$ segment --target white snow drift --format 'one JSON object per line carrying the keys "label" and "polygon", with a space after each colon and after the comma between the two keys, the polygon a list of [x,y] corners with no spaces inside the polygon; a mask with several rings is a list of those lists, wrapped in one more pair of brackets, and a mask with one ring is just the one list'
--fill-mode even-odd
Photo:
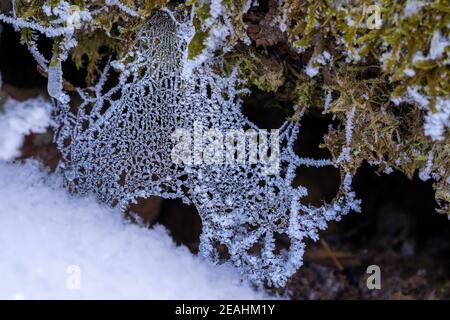
{"label": "white snow drift", "polygon": [[164,228],[160,226],[150,229],[123,221],[119,211],[102,206],[92,198],[74,197],[61,188],[61,182],[59,176],[46,174],[35,161],[22,164],[10,164],[0,161],[0,298],[13,299],[79,299],[101,298],[110,299],[122,298],[153,299],[254,299],[267,297],[262,293],[255,292],[250,285],[241,281],[235,269],[228,265],[214,266],[190,253],[185,247],[176,247]]}

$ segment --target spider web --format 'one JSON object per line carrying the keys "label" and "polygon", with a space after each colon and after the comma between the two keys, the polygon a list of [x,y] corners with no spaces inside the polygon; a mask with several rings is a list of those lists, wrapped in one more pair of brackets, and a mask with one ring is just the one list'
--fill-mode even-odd
{"label": "spider web", "polygon": [[[58,128],[55,138],[63,157],[60,168],[65,174],[67,186],[74,192],[85,194],[94,192],[100,200],[113,206],[117,205],[124,210],[138,198],[157,196],[170,199],[179,198],[186,203],[195,205],[202,220],[200,253],[213,261],[220,261],[219,247],[226,248],[228,258],[245,276],[258,285],[265,283],[274,286],[283,286],[291,275],[301,266],[304,249],[304,239],[318,239],[318,229],[324,229],[328,220],[337,220],[352,209],[358,210],[359,202],[350,190],[351,176],[346,175],[342,193],[330,204],[314,207],[301,204],[300,199],[308,194],[305,187],[293,187],[295,171],[299,166],[320,166],[331,165],[331,160],[316,160],[298,157],[292,149],[300,130],[297,122],[286,122],[281,127],[276,141],[266,141],[279,143],[279,172],[268,176],[266,166],[260,163],[198,164],[182,165],[172,159],[173,142],[172,133],[181,128],[195,136],[194,126],[200,124],[206,130],[212,128],[222,133],[230,129],[260,129],[241,114],[240,83],[235,71],[227,76],[215,74],[212,64],[205,64],[195,69],[187,76],[183,74],[187,44],[184,25],[165,12],[160,11],[153,15],[145,29],[140,32],[137,43],[128,56],[132,61],[127,64],[113,87],[105,85],[112,78],[109,65],[104,71],[95,87],[78,91],[83,103],[75,109],[60,101],[57,116]],[[277,248],[276,239],[285,238],[289,244],[282,249]],[[202,142],[208,147],[208,141]]]}

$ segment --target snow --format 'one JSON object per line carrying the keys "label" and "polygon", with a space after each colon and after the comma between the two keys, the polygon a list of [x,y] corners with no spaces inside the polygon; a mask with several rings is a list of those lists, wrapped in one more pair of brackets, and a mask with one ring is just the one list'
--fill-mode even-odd
{"label": "snow", "polygon": [[420,170],[419,173],[419,177],[422,181],[426,181],[430,179],[431,177],[433,162],[433,153],[430,151],[428,155],[428,158],[425,167]]}
{"label": "snow", "polygon": [[19,155],[21,146],[22,146],[25,135],[33,132],[42,134],[51,123],[50,117],[51,109],[51,104],[39,96],[39,98],[31,99],[21,102],[8,98],[3,106],[3,112],[0,112],[0,160],[11,160]]}
{"label": "snow", "polygon": [[348,26],[351,27],[355,26],[355,22],[350,16],[346,16],[346,21]]}
{"label": "snow", "polygon": [[322,114],[326,114],[327,113],[332,101],[332,91],[327,89],[324,101],[324,105]]}
{"label": "snow", "polygon": [[329,64],[331,61],[332,57],[330,53],[326,51],[324,51],[324,52],[318,55],[311,57],[311,58],[305,68],[305,73],[311,78],[315,77],[318,73],[320,71],[320,67]]}
{"label": "snow", "polygon": [[320,69],[319,67],[313,67],[312,65],[308,64],[305,69],[305,73],[311,78],[312,78],[317,75]]}
{"label": "snow", "polygon": [[441,35],[440,31],[435,31],[432,38],[431,43],[429,54],[430,59],[439,59],[443,56],[445,48],[450,45],[450,43],[449,39]]}
{"label": "snow", "polygon": [[439,31],[435,31],[431,40],[430,49],[429,48],[429,53],[426,57],[421,51],[415,53],[414,57],[413,58],[413,63],[415,63],[422,60],[430,60],[428,59],[434,60],[441,59],[443,56],[445,52],[446,47],[450,46],[450,39],[442,35]]}
{"label": "snow", "polygon": [[388,175],[392,173],[394,170],[392,167],[387,167],[384,169],[384,173]]}
{"label": "snow", "polygon": [[416,73],[415,73],[414,69],[408,68],[404,70],[404,74],[409,77],[413,77]]}
{"label": "snow", "polygon": [[424,131],[426,135],[431,137],[434,141],[439,140],[441,141],[445,139],[445,132],[447,128],[450,128],[450,99],[446,99],[438,98],[436,102],[436,112],[428,112],[426,116],[425,115]]}
{"label": "snow", "polygon": [[5,299],[91,299],[95,298],[110,299],[259,299],[268,297],[264,293],[255,291],[248,283],[242,282],[235,269],[228,264],[216,266],[190,253],[186,247],[177,247],[161,225],[150,229],[124,221],[119,211],[101,205],[91,198],[70,196],[61,186],[61,177],[56,174],[47,174],[35,161],[22,164],[0,162],[0,273],[1,277],[0,298]]}
{"label": "snow", "polygon": [[419,106],[423,108],[427,108],[429,104],[429,101],[427,97],[423,95],[419,92],[419,87],[415,86],[411,86],[413,87],[407,87],[407,91],[408,95],[412,98],[412,100],[419,104]]}
{"label": "snow", "polygon": [[398,104],[403,102],[410,103],[416,103],[421,108],[427,111],[427,112],[424,118],[424,131],[425,135],[430,136],[433,141],[441,141],[445,139],[445,132],[450,126],[450,99],[446,99],[439,97],[436,99],[435,110],[433,111],[430,107],[430,97],[419,92],[420,88],[417,86],[411,86],[407,88],[407,94],[401,97],[392,99],[393,103]]}
{"label": "snow", "polygon": [[422,9],[422,7],[426,5],[426,3],[422,1],[414,0],[408,0],[406,4],[404,9],[403,16],[404,19],[416,14]]}

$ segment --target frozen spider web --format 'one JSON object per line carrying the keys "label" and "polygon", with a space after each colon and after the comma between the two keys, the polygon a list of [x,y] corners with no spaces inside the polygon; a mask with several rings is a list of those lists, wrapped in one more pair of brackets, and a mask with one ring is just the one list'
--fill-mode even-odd
{"label": "frozen spider web", "polygon": [[[261,138],[266,143],[279,144],[279,150],[272,150],[279,160],[277,174],[267,174],[267,163],[232,162],[223,164],[199,162],[183,163],[173,160],[174,141],[173,133],[180,129],[187,131],[196,139],[195,127],[201,126],[205,130],[211,129],[224,134],[228,130],[250,129],[258,132],[259,128],[241,114],[240,83],[235,71],[226,77],[213,71],[213,63],[205,63],[185,74],[188,23],[177,21],[172,14],[161,11],[155,14],[138,36],[139,40],[128,55],[126,64],[113,63],[122,69],[114,85],[109,84],[112,78],[109,65],[104,71],[95,87],[78,91],[82,99],[81,105],[75,109],[64,99],[60,99],[56,119],[58,129],[55,138],[63,157],[60,168],[64,173],[68,187],[74,192],[85,194],[94,193],[102,201],[125,210],[130,203],[149,196],[160,196],[164,198],[180,198],[186,203],[195,205],[202,220],[200,254],[214,261],[221,261],[226,247],[226,258],[232,261],[244,275],[258,285],[265,283],[275,286],[283,286],[291,275],[301,266],[305,239],[318,239],[318,229],[324,229],[328,220],[337,220],[352,209],[359,210],[359,202],[350,188],[351,176],[347,175],[343,183],[343,190],[332,203],[317,207],[303,205],[299,200],[307,195],[306,187],[292,187],[297,167],[332,165],[330,160],[316,160],[298,157],[293,149],[299,130],[299,124],[294,121],[284,122],[277,137]],[[204,153],[217,147],[216,140],[211,137],[201,140]],[[280,250],[275,243],[279,237],[284,237],[289,244]],[[186,151],[195,155],[202,152],[194,146]],[[236,147],[250,154],[250,144]],[[50,83],[49,88],[58,87],[57,83]]]}

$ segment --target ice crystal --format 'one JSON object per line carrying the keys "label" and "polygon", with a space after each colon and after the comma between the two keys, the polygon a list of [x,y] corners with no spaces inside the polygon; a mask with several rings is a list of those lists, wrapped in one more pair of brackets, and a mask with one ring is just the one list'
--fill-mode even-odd
{"label": "ice crystal", "polygon": [[[299,123],[287,121],[280,129],[279,172],[269,176],[264,163],[244,162],[223,164],[195,162],[186,165],[171,158],[174,145],[172,133],[181,128],[191,133],[196,140],[195,126],[199,123],[205,130],[210,129],[223,133],[227,130],[260,129],[241,114],[238,85],[240,81],[234,72],[227,76],[219,76],[208,63],[196,68],[186,78],[183,73],[187,46],[186,37],[181,33],[188,28],[167,13],[160,11],[151,18],[147,28],[141,31],[138,42],[130,54],[133,60],[122,68],[117,84],[110,89],[103,88],[110,74],[109,66],[105,69],[97,85],[93,88],[78,91],[83,101],[74,113],[67,103],[60,102],[57,120],[60,124],[56,139],[63,156],[62,167],[70,190],[80,193],[94,192],[103,201],[111,205],[117,205],[124,209],[139,198],[155,195],[167,198],[179,198],[195,205],[202,220],[200,253],[214,261],[219,261],[218,245],[226,246],[230,260],[250,279],[257,284],[266,283],[281,287],[301,265],[305,238],[318,239],[318,229],[324,229],[328,220],[337,219],[352,209],[358,209],[359,203],[350,189],[351,175],[346,176],[342,194],[332,203],[318,208],[301,204],[300,199],[308,194],[305,187],[292,187],[297,166],[320,166],[332,165],[329,159],[317,160],[297,157],[293,149],[299,130]],[[289,245],[285,250],[278,251],[275,242],[281,238],[288,239]],[[211,143],[204,138],[203,144],[211,148]],[[245,151],[249,152],[249,145],[244,145]]]}

